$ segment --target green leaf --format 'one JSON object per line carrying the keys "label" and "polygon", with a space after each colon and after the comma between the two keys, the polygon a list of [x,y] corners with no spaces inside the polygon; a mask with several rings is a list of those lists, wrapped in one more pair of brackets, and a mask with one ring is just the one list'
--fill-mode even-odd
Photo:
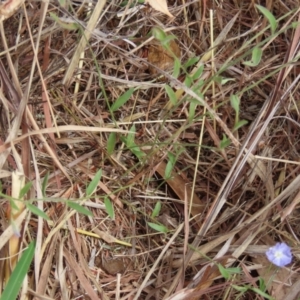
{"label": "green leaf", "polygon": [[69,207],[73,209],[79,213],[87,216],[91,216],[92,218],[93,214],[91,211],[77,203],[72,201],[68,201],[66,202]]}
{"label": "green leaf", "polygon": [[133,146],[135,147],[130,148],[131,152],[140,160],[141,160],[147,155],[137,146]]}
{"label": "green leaf", "polygon": [[42,183],[42,193],[43,197],[46,197],[46,189],[48,182],[49,175],[49,171],[48,171],[45,176]]}
{"label": "green leaf", "polygon": [[164,177],[164,179],[168,180],[171,179],[171,176],[174,165],[173,166],[172,162],[168,161],[166,165]]}
{"label": "green leaf", "polygon": [[124,138],[125,137],[121,137],[122,142],[124,142],[128,149],[140,160],[143,160],[141,159],[147,155],[142,151],[141,150],[136,144],[134,140],[135,138],[135,131],[136,133],[135,125],[133,125],[130,129],[130,133]]}
{"label": "green leaf", "polygon": [[30,189],[32,185],[32,182],[29,182],[25,184],[25,185],[21,190],[19,194],[19,199],[21,199],[27,194]]}
{"label": "green leaf", "polygon": [[114,220],[115,218],[114,208],[112,203],[108,197],[106,197],[104,198],[104,202],[106,210],[106,211],[111,219]]}
{"label": "green leaf", "polygon": [[69,30],[69,31],[76,30],[81,27],[75,22],[73,23],[68,23],[63,21],[55,14],[51,12],[50,13],[50,17],[56,22],[64,29]]}
{"label": "green leaf", "polygon": [[177,98],[175,92],[173,90],[169,85],[165,85],[165,89],[167,93],[172,104],[175,105],[177,104]]}
{"label": "green leaf", "polygon": [[241,268],[239,267],[230,267],[232,268],[227,268],[227,271],[231,274],[240,274],[241,272]]}
{"label": "green leaf", "polygon": [[193,121],[193,120],[195,116],[196,109],[199,103],[200,102],[191,102],[189,106],[189,113],[188,118],[189,122]]}
{"label": "green leaf", "polygon": [[156,204],[151,215],[152,219],[153,218],[157,217],[160,213],[161,209],[161,201],[157,201],[159,202],[156,202]]}
{"label": "green leaf", "polygon": [[160,28],[159,27],[156,27],[152,28],[152,34],[157,40],[162,42],[163,41],[167,38],[167,34]]}
{"label": "green leaf", "polygon": [[231,105],[235,111],[237,115],[238,113],[239,115],[239,112],[240,101],[239,97],[236,95],[231,95],[230,97],[230,101]]}
{"label": "green leaf", "polygon": [[176,158],[170,151],[168,154],[168,161],[166,165],[165,171],[164,178],[167,180],[171,178],[171,175],[176,162]]}
{"label": "green leaf", "polygon": [[216,74],[213,78],[213,81],[220,84],[222,83],[222,76],[218,76]]}
{"label": "green leaf", "polygon": [[145,4],[145,0],[141,0],[133,1],[129,0],[131,1],[124,1],[120,3],[120,7],[124,7],[128,5],[128,3],[131,4],[129,7],[130,8],[137,6],[139,4]]}
{"label": "green leaf", "polygon": [[221,264],[217,264],[219,270],[222,276],[227,280],[229,279],[230,275],[227,269],[222,266]]}
{"label": "green leaf", "polygon": [[198,79],[194,87],[193,88],[194,92],[195,90],[199,96],[203,98],[202,92],[201,94],[200,91],[204,85],[204,80],[200,79]]}
{"label": "green leaf", "polygon": [[163,225],[159,225],[151,222],[147,222],[147,223],[149,226],[150,227],[155,230],[159,232],[166,233],[168,232],[168,228]]}
{"label": "green leaf", "polygon": [[183,65],[186,70],[187,68],[194,65],[199,61],[200,57],[193,57],[189,59],[188,60],[188,61],[183,64],[185,65]]}
{"label": "green leaf", "polygon": [[94,177],[88,186],[86,190],[86,194],[87,196],[91,196],[94,192],[96,189],[98,184],[99,184],[102,174],[102,170],[100,169],[95,175]]}
{"label": "green leaf", "polygon": [[67,7],[67,0],[60,0],[58,1],[60,5],[60,6],[66,9]]}
{"label": "green leaf", "polygon": [[239,121],[234,125],[233,132],[237,130],[247,124],[248,124],[248,121],[246,120],[241,120]]}
{"label": "green leaf", "polygon": [[233,78],[222,78],[221,83],[221,85],[225,85],[226,83],[231,81],[235,81],[235,79]]}
{"label": "green leaf", "polygon": [[247,292],[248,288],[247,286],[238,286],[234,284],[231,285],[231,286],[238,291],[243,292],[243,293]]}
{"label": "green leaf", "polygon": [[264,279],[261,277],[259,277],[259,286],[260,290],[265,291],[266,289],[266,285]]}
{"label": "green leaf", "polygon": [[229,279],[230,275],[239,274],[241,273],[241,268],[237,267],[228,268],[224,268],[221,264],[218,264],[218,267],[220,272],[223,276],[225,279]]}
{"label": "green leaf", "polygon": [[292,22],[291,26],[294,30],[295,29],[300,25],[300,22]]}
{"label": "green leaf", "polygon": [[31,263],[34,256],[35,250],[35,243],[36,242],[32,241],[22,255],[11,275],[5,288],[0,299],[1,300],[15,300],[18,296],[18,294],[20,290]]}
{"label": "green leaf", "polygon": [[169,51],[170,49],[170,43],[171,41],[176,39],[177,38],[173,35],[168,35],[164,38],[166,39],[160,40],[160,41],[162,45],[165,49]]}
{"label": "green leaf", "polygon": [[111,132],[109,135],[107,143],[107,151],[109,155],[112,155],[115,149],[116,141],[116,134],[115,132]]}
{"label": "green leaf", "polygon": [[129,147],[136,146],[135,141],[134,142],[135,138],[136,130],[135,125],[132,125],[132,126],[129,131],[131,132],[129,133],[128,134],[126,138],[126,146]]}
{"label": "green leaf", "polygon": [[192,79],[195,80],[199,79],[201,76],[203,72],[204,68],[204,64],[202,64],[192,76]]}
{"label": "green leaf", "polygon": [[184,85],[188,87],[189,88],[190,88],[193,82],[193,80],[191,76],[187,75],[185,78],[184,83]]}
{"label": "green leaf", "polygon": [[115,111],[121,107],[129,100],[132,95],[134,91],[134,88],[131,88],[128,90],[123,94],[113,103],[111,107],[111,111]]}
{"label": "green leaf", "polygon": [[223,138],[221,142],[220,141],[220,146],[219,146],[221,150],[222,150],[228,146],[229,146],[231,142],[229,138],[225,137],[227,136],[223,134]]}
{"label": "green leaf", "polygon": [[269,10],[262,6],[258,5],[256,5],[257,9],[267,18],[270,24],[271,29],[271,33],[274,34],[278,24],[277,23],[277,22],[274,16]]}
{"label": "green leaf", "polygon": [[50,219],[47,214],[43,211],[41,210],[37,207],[36,206],[29,203],[26,203],[26,206],[30,212],[31,211],[34,214],[41,217],[46,220],[50,220]]}
{"label": "green leaf", "polygon": [[181,65],[180,61],[176,56],[174,60],[174,65],[173,76],[174,78],[178,78],[178,77],[180,73],[180,69]]}
{"label": "green leaf", "polygon": [[[20,209],[16,203],[16,201],[12,200],[11,199],[10,204],[11,208],[17,211],[21,210]],[[19,201],[24,201],[22,200],[16,200]]]}
{"label": "green leaf", "polygon": [[251,61],[246,61],[242,64],[244,64],[248,66],[253,67],[257,66],[260,62],[262,55],[262,49],[258,47],[255,47],[252,51],[252,57]]}
{"label": "green leaf", "polygon": [[260,295],[266,299],[273,300],[274,300],[276,299],[266,293],[257,288],[251,288],[249,289]]}

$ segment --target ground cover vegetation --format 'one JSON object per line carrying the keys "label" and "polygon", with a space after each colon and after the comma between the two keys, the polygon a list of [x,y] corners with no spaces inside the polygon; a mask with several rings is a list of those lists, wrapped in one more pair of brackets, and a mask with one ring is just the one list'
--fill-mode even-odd
{"label": "ground cover vegetation", "polygon": [[241,1],[173,0],[167,1],[117,0],[85,1],[78,0],[24,1],[12,0],[0,3],[0,103],[1,229],[0,233],[1,299],[264,299],[299,299],[300,291],[299,265],[299,203],[300,197],[299,64],[300,10],[298,0]]}

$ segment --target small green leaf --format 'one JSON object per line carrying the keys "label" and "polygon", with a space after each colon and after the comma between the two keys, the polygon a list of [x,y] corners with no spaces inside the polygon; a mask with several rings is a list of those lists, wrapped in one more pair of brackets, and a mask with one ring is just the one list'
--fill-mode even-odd
{"label": "small green leaf", "polygon": [[43,197],[46,197],[46,190],[48,182],[49,175],[49,171],[48,171],[45,176],[42,183],[42,193]]}
{"label": "small green leaf", "polygon": [[231,105],[237,114],[239,114],[240,99],[239,98],[237,95],[231,95],[230,97],[230,101]]}
{"label": "small green leaf", "polygon": [[91,196],[94,192],[96,189],[98,184],[99,184],[102,174],[102,170],[100,169],[95,175],[94,177],[88,186],[86,190],[86,194],[87,196]]}
{"label": "small green leaf", "polygon": [[159,225],[151,222],[147,222],[147,223],[149,226],[150,227],[155,230],[159,232],[166,233],[168,232],[168,228],[163,225]]}
{"label": "small green leaf", "polygon": [[237,130],[247,124],[248,124],[248,121],[246,120],[241,120],[239,121],[234,125],[233,132]]}
{"label": "small green leaf", "polygon": [[152,27],[152,34],[157,40],[162,42],[162,41],[166,40],[167,36],[167,35],[162,29],[158,27],[154,27],[153,29]]}
{"label": "small green leaf", "polygon": [[248,65],[246,66],[254,67],[258,65],[260,63],[262,55],[262,49],[258,47],[255,47],[252,51],[252,57],[251,61],[246,61],[242,64]]}
{"label": "small green leaf", "polygon": [[168,160],[165,170],[164,178],[167,180],[171,178],[171,175],[176,162],[176,158],[170,151],[168,154]]}
{"label": "small green leaf", "polygon": [[[10,203],[11,208],[17,211],[21,210],[20,209],[16,203],[15,202],[17,201],[11,200]],[[24,201],[22,200],[16,200],[19,201]]]}
{"label": "small green leaf", "polygon": [[[172,50],[170,48],[170,43],[171,41],[176,39],[176,36],[172,35],[167,35],[165,39],[160,41],[163,47],[168,51]],[[172,55],[173,57],[173,54]]]}
{"label": "small green leaf", "polygon": [[29,182],[25,184],[25,185],[21,190],[19,194],[19,199],[22,199],[27,193],[30,189],[32,185],[32,182]]}
{"label": "small green leaf", "polygon": [[68,201],[66,202],[69,207],[73,209],[79,213],[87,216],[91,216],[92,218],[93,214],[91,211],[77,203],[72,201]]}
{"label": "small green leaf", "polygon": [[218,267],[220,272],[224,278],[228,280],[230,277],[230,275],[239,274],[241,273],[241,268],[237,267],[228,268],[224,268],[221,264],[218,264]]}
{"label": "small green leaf", "polygon": [[26,203],[26,206],[30,212],[31,211],[34,214],[41,217],[46,220],[50,220],[50,219],[47,214],[43,211],[41,210],[37,207],[29,203]]}
{"label": "small green leaf", "polygon": [[273,300],[274,300],[276,299],[266,293],[257,288],[250,288],[250,290],[251,290],[258,294],[266,299]]}
{"label": "small green leaf", "polygon": [[226,83],[231,81],[235,81],[235,79],[233,78],[222,78],[221,85],[225,85]]}
{"label": "small green leaf", "polygon": [[198,79],[195,85],[196,86],[192,88],[194,89],[192,90],[197,91],[197,95],[199,95],[202,99],[203,97],[203,96],[200,92],[200,91],[204,85],[204,80],[200,79]]}
{"label": "small green leaf", "polygon": [[131,88],[128,90],[123,94],[113,103],[111,107],[111,111],[115,111],[121,107],[129,100],[132,95],[134,91],[134,88]]}
{"label": "small green leaf", "polygon": [[157,217],[160,213],[161,209],[161,201],[157,201],[159,202],[156,202],[156,204],[151,215],[152,219],[153,218]]}
{"label": "small green leaf", "polygon": [[239,267],[230,267],[232,268],[227,268],[228,272],[231,274],[240,274],[241,272],[241,268]]}
{"label": "small green leaf", "polygon": [[169,85],[165,85],[165,89],[167,93],[172,104],[175,105],[177,104],[177,98],[175,92],[173,90]]}
{"label": "small green leaf", "polygon": [[190,88],[193,82],[193,80],[191,76],[187,75],[185,78],[184,83],[185,86],[189,88]]}
{"label": "small green leaf", "polygon": [[116,141],[116,134],[115,132],[111,132],[109,135],[107,142],[107,151],[109,155],[112,155],[115,149]]}
{"label": "small green leaf", "polygon": [[79,27],[79,26],[76,22],[72,23],[68,23],[63,21],[55,14],[51,12],[50,13],[50,17],[56,22],[64,29],[71,31],[73,30],[77,30]]}
{"label": "small green leaf", "polygon": [[221,264],[217,264],[219,270],[222,276],[227,280],[229,279],[230,275],[227,269],[222,266]]}
{"label": "small green leaf", "polygon": [[166,165],[165,171],[164,178],[167,180],[171,179],[171,176],[174,165],[173,166],[172,162],[168,161]]}
{"label": "small green leaf", "polygon": [[265,291],[266,289],[266,285],[264,279],[261,277],[259,277],[259,286],[260,290]]}
{"label": "small green leaf", "polygon": [[106,211],[111,219],[114,220],[115,218],[114,207],[112,203],[108,197],[106,197],[104,198],[104,202],[106,210]]}
{"label": "small green leaf", "polygon": [[135,131],[136,133],[135,125],[133,125],[130,129],[130,133],[124,138],[125,137],[121,137],[121,141],[124,142],[128,149],[140,160],[143,160],[141,159],[147,155],[142,151],[141,150],[136,144],[134,140],[135,138]]}
{"label": "small green leaf", "polygon": [[213,78],[213,81],[219,84],[223,83],[222,82],[222,76],[217,76],[216,74]]}
{"label": "small green leaf", "polygon": [[31,242],[28,247],[24,252],[21,257],[12,273],[4,290],[2,294],[0,299],[3,300],[13,300],[17,299],[18,295],[26,275],[27,274],[35,252],[35,242]]}
{"label": "small green leaf", "polygon": [[188,118],[189,122],[192,122],[195,116],[197,105],[198,107],[199,102],[191,102],[189,106],[189,111]]}
{"label": "small green leaf", "polygon": [[223,134],[223,138],[221,142],[220,141],[220,146],[219,146],[221,150],[222,150],[228,146],[229,146],[231,142],[229,138],[225,137],[227,136]]}
{"label": "small green leaf", "polygon": [[247,292],[248,288],[247,286],[238,286],[234,284],[231,285],[231,286],[238,291],[243,292],[243,293]]}
{"label": "small green leaf", "polygon": [[183,64],[185,65],[183,65],[186,70],[187,68],[194,65],[199,61],[200,57],[193,57],[189,59],[188,60],[188,61]]}
{"label": "small green leaf", "polygon": [[67,7],[67,1],[65,0],[60,0],[58,1],[60,5],[60,6],[66,9]]}
{"label": "small green leaf", "polygon": [[176,57],[174,60],[174,65],[173,76],[174,78],[178,78],[178,77],[180,73],[180,69],[181,65],[180,60]]}
{"label": "small green leaf", "polygon": [[204,68],[204,64],[202,64],[192,76],[192,79],[195,80],[199,79],[201,76],[203,72]]}
{"label": "small green leaf", "polygon": [[277,27],[277,22],[274,16],[269,10],[262,6],[258,5],[256,5],[257,9],[267,18],[270,24],[271,29],[271,33],[274,34]]}
{"label": "small green leaf", "polygon": [[133,146],[135,147],[131,147],[130,149],[133,154],[140,160],[141,160],[147,155],[137,146]]}
{"label": "small green leaf", "polygon": [[129,131],[131,132],[129,133],[128,134],[126,138],[126,146],[129,148],[136,145],[134,139],[135,141],[135,137],[136,131],[135,125],[132,125],[132,126]]}

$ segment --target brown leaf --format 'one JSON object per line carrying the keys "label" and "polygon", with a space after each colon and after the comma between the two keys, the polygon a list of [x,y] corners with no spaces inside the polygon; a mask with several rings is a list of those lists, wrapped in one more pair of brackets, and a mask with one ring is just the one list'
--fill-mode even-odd
{"label": "brown leaf", "polygon": [[[148,53],[148,61],[155,66],[165,71],[168,71],[174,67],[174,55],[178,58],[180,58],[181,54],[181,53],[180,49],[175,40],[171,40],[170,43],[170,49],[171,53],[161,45],[158,43],[154,43],[150,45]],[[157,74],[157,72],[156,68],[150,66],[149,70],[151,74]]]}
{"label": "brown leaf", "polygon": [[[192,196],[192,190],[190,185],[186,182],[182,176],[173,171],[171,175],[171,178],[166,180],[167,184],[169,185],[179,198],[184,204],[185,198],[187,195],[187,199],[191,199],[191,195],[192,197],[193,204],[192,208],[191,213],[194,216],[198,215],[198,216],[202,214],[206,206],[204,202],[200,200],[200,198],[194,193]],[[166,163],[165,162],[161,162],[157,167],[156,171],[160,174],[160,176],[164,177],[166,167]],[[199,226],[201,225],[200,223]]]}

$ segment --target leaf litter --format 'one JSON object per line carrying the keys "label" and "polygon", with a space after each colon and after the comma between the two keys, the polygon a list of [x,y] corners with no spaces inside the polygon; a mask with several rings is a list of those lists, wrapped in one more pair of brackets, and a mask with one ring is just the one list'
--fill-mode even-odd
{"label": "leaf litter", "polygon": [[[298,253],[299,243],[299,117],[299,8],[294,1],[277,2],[269,1],[266,10],[246,2],[239,7],[229,1],[146,1],[117,1],[90,2],[68,1],[64,3],[29,1],[18,10],[22,2],[10,1],[11,11],[2,13],[7,1],[0,6],[1,22],[0,64],[1,136],[0,154],[1,176],[1,251],[7,263],[36,239],[35,257],[22,291],[30,299],[36,297],[52,299],[183,299],[221,298],[226,293],[227,299],[248,298],[299,299]],[[266,251],[278,243],[287,245],[293,255],[291,263],[277,270],[266,257]],[[18,198],[22,187],[12,189],[12,176],[16,171],[33,184],[23,197],[12,202],[9,197]],[[163,33],[161,40],[153,37],[153,28],[160,28]],[[17,216],[10,214],[19,200],[22,208]],[[13,274],[8,272],[0,278],[6,282]],[[237,106],[231,107],[231,99],[237,99]]]}

